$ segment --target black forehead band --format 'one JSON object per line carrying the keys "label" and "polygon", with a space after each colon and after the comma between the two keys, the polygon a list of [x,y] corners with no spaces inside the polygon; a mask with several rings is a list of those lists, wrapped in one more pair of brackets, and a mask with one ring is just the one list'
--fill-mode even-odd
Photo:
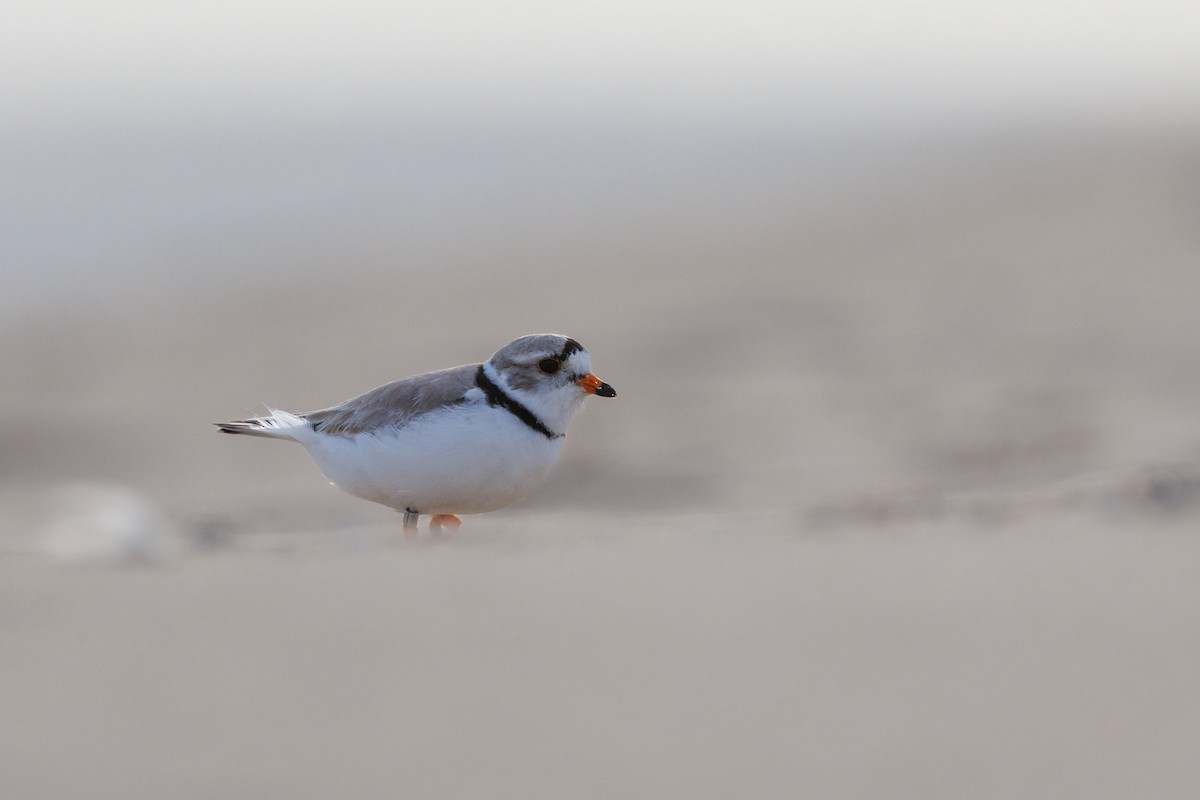
{"label": "black forehead band", "polygon": [[559,361],[566,361],[573,353],[584,350],[583,346],[577,341],[571,338],[568,338],[562,350],[558,356]]}

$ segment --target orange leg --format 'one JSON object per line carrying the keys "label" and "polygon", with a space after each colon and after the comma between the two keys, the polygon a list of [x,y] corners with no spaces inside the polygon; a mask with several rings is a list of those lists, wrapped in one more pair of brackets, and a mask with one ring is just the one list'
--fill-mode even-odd
{"label": "orange leg", "polygon": [[433,533],[440,533],[443,525],[451,532],[455,531],[461,526],[461,521],[457,516],[450,514],[442,514],[438,515],[433,515],[430,520],[430,531]]}

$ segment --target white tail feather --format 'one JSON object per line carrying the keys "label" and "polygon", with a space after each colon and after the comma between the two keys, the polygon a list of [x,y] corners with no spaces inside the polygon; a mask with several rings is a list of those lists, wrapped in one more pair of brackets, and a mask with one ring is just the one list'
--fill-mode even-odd
{"label": "white tail feather", "polygon": [[225,423],[217,423],[219,430],[225,433],[284,439],[298,440],[298,434],[310,429],[307,422],[301,417],[283,410],[268,407],[268,415]]}

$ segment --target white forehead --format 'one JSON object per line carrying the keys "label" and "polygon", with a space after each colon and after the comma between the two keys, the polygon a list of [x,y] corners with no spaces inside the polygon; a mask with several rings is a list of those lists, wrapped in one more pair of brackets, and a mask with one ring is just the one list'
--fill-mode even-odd
{"label": "white forehead", "polygon": [[586,350],[579,350],[572,353],[565,362],[565,367],[570,371],[574,373],[590,373],[590,357]]}

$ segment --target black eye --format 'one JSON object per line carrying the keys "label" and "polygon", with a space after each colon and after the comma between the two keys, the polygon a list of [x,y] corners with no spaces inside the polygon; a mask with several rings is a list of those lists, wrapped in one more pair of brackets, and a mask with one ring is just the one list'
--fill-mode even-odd
{"label": "black eye", "polygon": [[560,369],[561,365],[557,359],[547,358],[538,362],[539,369],[545,373],[550,374],[554,374]]}

